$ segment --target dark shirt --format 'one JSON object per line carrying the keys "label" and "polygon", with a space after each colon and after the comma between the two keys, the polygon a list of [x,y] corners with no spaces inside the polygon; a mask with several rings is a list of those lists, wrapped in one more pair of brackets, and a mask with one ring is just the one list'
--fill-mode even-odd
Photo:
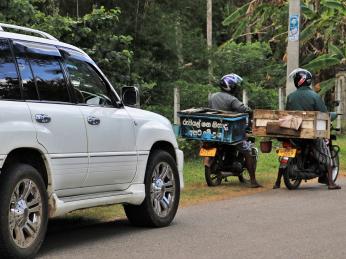
{"label": "dark shirt", "polygon": [[328,112],[327,108],[322,99],[321,96],[314,92],[310,87],[305,86],[300,88],[299,88],[295,91],[292,93],[288,95],[287,100],[286,106],[286,110],[299,111],[313,111]]}
{"label": "dark shirt", "polygon": [[250,108],[246,106],[234,96],[228,93],[224,92],[219,92],[212,94],[210,98],[209,99],[209,104],[210,108],[219,110],[235,112],[244,113],[251,113],[251,108]]}

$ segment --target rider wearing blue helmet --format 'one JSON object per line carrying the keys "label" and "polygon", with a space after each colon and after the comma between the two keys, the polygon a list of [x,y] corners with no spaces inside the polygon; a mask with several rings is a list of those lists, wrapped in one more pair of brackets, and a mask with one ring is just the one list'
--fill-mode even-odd
{"label": "rider wearing blue helmet", "polygon": [[[221,89],[221,92],[218,92],[211,95],[209,99],[209,106],[213,109],[235,112],[240,113],[247,113],[252,114],[252,109],[245,105],[234,96],[236,90],[240,88],[243,80],[239,75],[235,74],[227,74],[221,78],[219,85]],[[251,143],[245,140],[237,145],[237,149],[244,155],[245,159],[245,165],[248,171],[250,176],[251,186],[253,188],[261,187],[261,185],[257,183],[255,175],[255,162],[252,156],[251,147]]]}
{"label": "rider wearing blue helmet", "polygon": [[236,112],[245,113],[250,113],[252,112],[250,108],[246,106],[234,96],[235,91],[240,88],[243,80],[241,77],[236,74],[227,74],[221,78],[219,85],[222,91],[217,93],[212,94],[211,98],[209,100],[209,104],[211,108],[220,110]]}

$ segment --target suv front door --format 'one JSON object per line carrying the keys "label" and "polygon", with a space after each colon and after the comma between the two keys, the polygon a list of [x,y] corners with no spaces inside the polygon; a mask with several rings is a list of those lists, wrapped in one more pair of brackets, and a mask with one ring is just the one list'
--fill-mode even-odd
{"label": "suv front door", "polygon": [[66,69],[80,109],[83,115],[87,130],[89,161],[88,177],[83,185],[87,187],[94,186],[99,186],[98,191],[122,190],[128,187],[135,175],[137,164],[137,157],[135,135],[135,125],[133,120],[128,114],[124,108],[119,108],[115,106],[110,87],[98,72],[92,61],[74,51],[64,49],[63,53],[68,51],[68,55],[64,55]]}
{"label": "suv front door", "polygon": [[82,194],[81,188],[87,175],[88,161],[86,131],[84,120],[78,106],[70,102],[70,95],[60,60],[61,60],[60,52],[53,46],[34,43],[22,42],[14,42],[15,54],[21,78],[24,97],[30,110],[33,122],[36,129],[38,142],[46,149],[51,161],[51,167],[54,189],[59,196]]}

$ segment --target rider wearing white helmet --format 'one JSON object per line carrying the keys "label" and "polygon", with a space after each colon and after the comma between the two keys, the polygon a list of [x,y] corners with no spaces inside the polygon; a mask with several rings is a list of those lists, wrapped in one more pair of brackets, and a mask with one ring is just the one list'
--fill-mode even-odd
{"label": "rider wearing white helmet", "polygon": [[[296,85],[297,90],[287,96],[286,110],[299,111],[313,111],[328,112],[327,108],[320,95],[319,95],[312,90],[312,74],[308,71],[301,68],[297,68],[289,75],[289,79],[293,80],[295,87]],[[341,187],[335,184],[332,178],[332,160],[330,151],[324,139],[311,140],[313,141],[314,151],[313,153],[316,160],[321,164],[325,165],[328,171],[327,173],[327,177],[320,177],[319,180],[320,183],[325,183],[328,185],[328,189],[334,190],[335,189],[340,189]],[[282,172],[279,170],[278,176],[273,188],[280,188],[280,184],[282,175]]]}

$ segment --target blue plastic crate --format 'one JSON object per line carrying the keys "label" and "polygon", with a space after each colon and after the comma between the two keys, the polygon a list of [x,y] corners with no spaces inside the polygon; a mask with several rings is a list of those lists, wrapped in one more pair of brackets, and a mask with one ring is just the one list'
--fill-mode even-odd
{"label": "blue plastic crate", "polygon": [[194,109],[192,110],[182,111],[178,113],[181,125],[180,128],[180,136],[187,139],[195,140],[215,142],[231,143],[240,141],[246,139],[246,131],[248,124],[248,114],[231,113],[207,109]]}

